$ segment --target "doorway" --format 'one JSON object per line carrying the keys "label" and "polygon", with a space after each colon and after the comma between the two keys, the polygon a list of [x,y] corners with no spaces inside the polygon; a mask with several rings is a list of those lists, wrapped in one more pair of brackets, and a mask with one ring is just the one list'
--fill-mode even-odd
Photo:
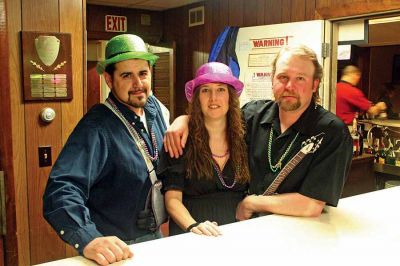
{"label": "doorway", "polygon": [[[391,83],[396,82],[397,75],[395,71],[396,62],[396,58],[400,57],[400,13],[393,13],[389,14],[383,14],[332,21],[332,47],[331,90],[331,111],[335,113],[336,99],[336,84],[340,78],[341,70],[346,66],[352,64],[358,66],[362,73],[359,87],[370,101],[377,102],[384,91],[385,83]],[[394,112],[400,112],[400,96],[393,100]]]}

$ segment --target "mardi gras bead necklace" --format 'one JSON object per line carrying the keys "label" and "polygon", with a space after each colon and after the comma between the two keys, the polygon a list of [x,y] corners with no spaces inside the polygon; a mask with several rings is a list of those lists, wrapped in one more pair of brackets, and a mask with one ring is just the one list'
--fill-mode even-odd
{"label": "mardi gras bead necklace", "polygon": [[273,134],[273,130],[271,127],[268,142],[268,158],[269,166],[272,172],[274,172],[274,173],[281,169],[283,160],[285,159],[289,152],[292,146],[297,138],[299,134],[299,132],[297,132],[297,133],[281,157],[275,165],[272,165],[271,153],[272,147],[271,149],[272,143]]}
{"label": "mardi gras bead necklace", "polygon": [[154,156],[151,156],[151,155],[147,146],[144,139],[142,137],[136,130],[127,120],[122,113],[118,108],[112,99],[109,98],[105,101],[109,102],[112,107],[123,119],[124,124],[125,124],[131,133],[132,134],[138,137],[140,145],[142,146],[146,154],[150,159],[153,162],[157,160],[158,159],[159,151],[158,151],[156,138],[154,132],[150,129],[149,128],[149,132],[151,136],[151,141],[153,148],[154,152]]}
{"label": "mardi gras bead necklace", "polygon": [[211,152],[212,156],[212,157],[217,158],[223,158],[227,156],[228,154],[229,156],[229,150],[227,150],[223,155],[219,155],[212,153]]}
{"label": "mardi gras bead necklace", "polygon": [[217,164],[214,162],[213,161],[213,166],[215,170],[217,173],[218,177],[221,182],[223,186],[230,189],[234,187],[237,181],[236,180],[236,173],[235,176],[233,183],[231,185],[227,185],[225,182],[223,175]]}

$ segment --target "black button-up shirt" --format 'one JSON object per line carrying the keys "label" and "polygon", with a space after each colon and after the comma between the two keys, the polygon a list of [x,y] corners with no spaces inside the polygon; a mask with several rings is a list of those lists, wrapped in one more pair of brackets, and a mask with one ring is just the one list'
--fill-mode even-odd
{"label": "black button-up shirt", "polygon": [[[278,105],[273,101],[252,101],[242,108],[247,130],[246,140],[249,152],[249,163],[252,179],[250,185],[250,193],[262,194],[279,173],[279,169],[275,174],[270,168],[268,160],[268,146],[270,130],[273,130],[273,139],[271,145],[271,164],[275,165],[287,149],[287,155],[283,161],[282,167],[302,148],[302,142],[323,132],[323,140],[319,148],[313,153],[307,154],[304,158],[285,179],[277,189],[277,193],[284,193],[297,192],[305,196],[325,202],[329,205],[336,206],[341,195],[344,183],[350,168],[352,156],[352,142],[348,129],[341,120],[332,113],[313,103],[312,102],[308,108],[294,124],[283,133],[281,133],[280,126]],[[297,138],[289,150],[288,147],[298,132]]]}
{"label": "black button-up shirt", "polygon": [[[82,254],[83,248],[96,237],[105,236],[116,236],[125,241],[133,240],[151,232],[144,230],[138,229],[136,223],[138,212],[144,209],[145,201],[151,185],[145,161],[126,127],[112,111],[104,105],[96,105],[82,118],[68,139],[52,169],[43,198],[44,216],[62,239],[74,247]],[[161,110],[154,97],[150,96],[144,108],[148,128],[155,133],[158,150],[161,151],[163,135],[166,129]],[[144,139],[151,154],[154,154],[151,139],[139,117],[110,94],[111,98],[125,117],[135,128],[139,134]]]}

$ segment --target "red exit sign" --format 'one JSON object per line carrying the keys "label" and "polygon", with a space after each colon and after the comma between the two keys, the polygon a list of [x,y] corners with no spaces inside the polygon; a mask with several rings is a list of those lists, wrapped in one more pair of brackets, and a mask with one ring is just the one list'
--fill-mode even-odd
{"label": "red exit sign", "polygon": [[127,17],[123,16],[106,15],[105,18],[105,31],[110,32],[127,32]]}

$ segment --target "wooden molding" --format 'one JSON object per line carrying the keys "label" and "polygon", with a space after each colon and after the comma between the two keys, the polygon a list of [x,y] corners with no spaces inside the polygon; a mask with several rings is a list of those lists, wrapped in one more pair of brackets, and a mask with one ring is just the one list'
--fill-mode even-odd
{"label": "wooden molding", "polygon": [[344,0],[342,1],[317,1],[316,10],[316,19],[328,19],[361,15],[380,12],[393,11],[400,9],[400,2],[395,0],[391,1],[376,0],[370,1],[356,1]]}

